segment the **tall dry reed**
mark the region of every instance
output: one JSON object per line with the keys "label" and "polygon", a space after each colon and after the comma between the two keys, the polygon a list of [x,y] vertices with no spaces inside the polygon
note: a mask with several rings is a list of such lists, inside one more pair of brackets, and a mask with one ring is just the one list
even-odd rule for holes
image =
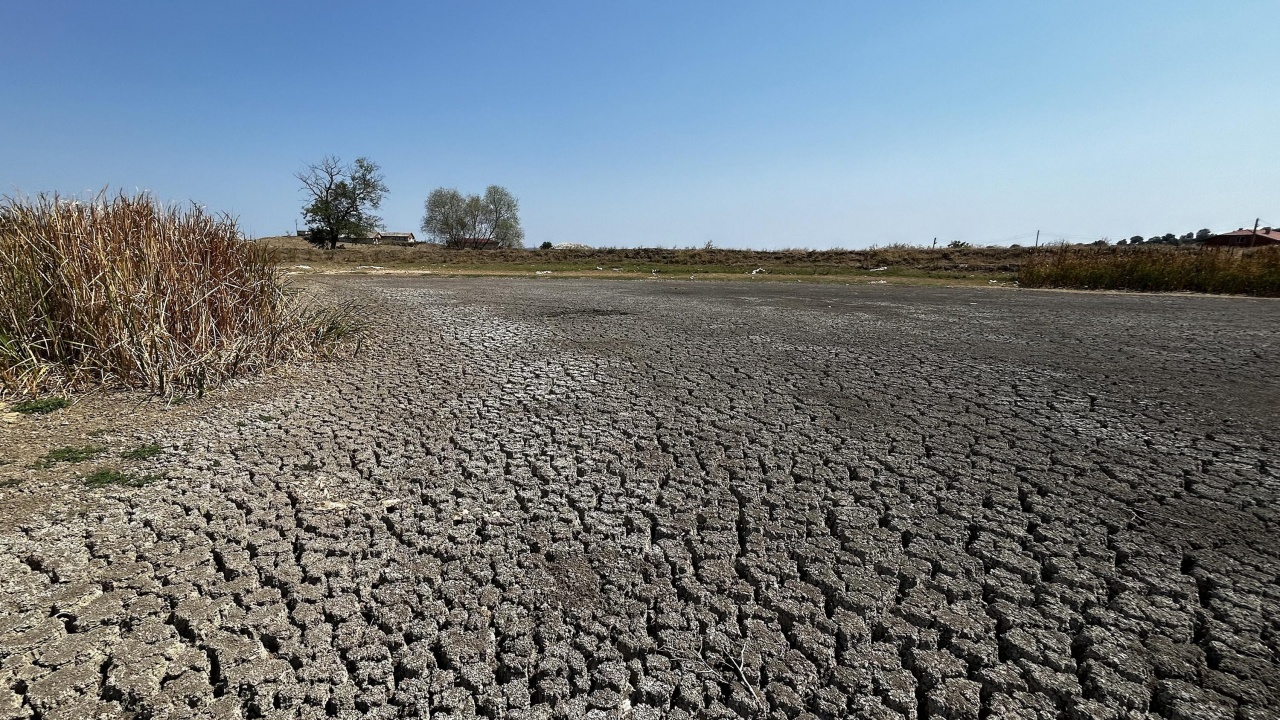
{"label": "tall dry reed", "polygon": [[290,291],[268,251],[243,240],[234,219],[195,207],[166,207],[145,194],[108,196],[104,193],[88,201],[49,196],[0,199],[0,390],[28,394],[69,386],[103,384],[145,388],[161,395],[196,392],[239,373],[258,371],[274,363],[328,350],[349,326],[342,309],[325,309]]}
{"label": "tall dry reed", "polygon": [[1031,255],[1023,262],[1018,275],[1019,284],[1025,287],[1050,287],[1129,290],[1136,291],[1182,291],[1269,296],[1280,296],[1280,247],[1264,247],[1248,249],[1215,248],[1061,246],[1042,250]]}

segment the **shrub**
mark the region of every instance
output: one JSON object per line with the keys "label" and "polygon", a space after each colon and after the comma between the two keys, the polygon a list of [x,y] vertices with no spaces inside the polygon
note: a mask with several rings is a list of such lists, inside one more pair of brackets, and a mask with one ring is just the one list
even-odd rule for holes
{"label": "shrub", "polygon": [[1057,287],[1151,291],[1185,291],[1280,296],[1280,247],[1267,247],[1242,250],[1210,247],[1191,249],[1145,244],[1115,247],[1065,246],[1043,250],[1030,256],[1021,266],[1018,277],[1019,284],[1028,287]]}
{"label": "shrub", "polygon": [[234,219],[195,208],[165,207],[146,195],[108,197],[104,193],[87,202],[51,196],[0,200],[0,390],[27,393],[88,383],[142,387],[162,395],[188,391],[202,393],[206,385],[300,355],[325,351],[349,329],[349,308],[320,308],[289,290],[268,249],[243,240]]}

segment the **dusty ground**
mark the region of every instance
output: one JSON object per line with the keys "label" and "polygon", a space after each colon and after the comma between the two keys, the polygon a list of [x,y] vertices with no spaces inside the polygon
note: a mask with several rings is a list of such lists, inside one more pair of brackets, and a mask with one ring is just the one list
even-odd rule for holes
{"label": "dusty ground", "polygon": [[[322,280],[372,300],[378,329],[360,357],[327,376],[273,380],[274,390],[157,423],[151,410],[103,430],[114,451],[148,440],[167,451],[136,469],[170,477],[147,487],[86,490],[73,482],[74,465],[27,472],[0,492],[0,719],[112,717],[625,717],[1280,718],[1280,557],[1276,431],[1280,424],[1276,301],[940,288],[384,277]],[[38,425],[82,422],[87,406],[0,427],[0,440],[30,443]]]}

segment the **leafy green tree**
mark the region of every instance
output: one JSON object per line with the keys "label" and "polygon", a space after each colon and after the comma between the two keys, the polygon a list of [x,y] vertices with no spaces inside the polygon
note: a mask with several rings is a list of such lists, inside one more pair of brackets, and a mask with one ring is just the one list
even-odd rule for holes
{"label": "leafy green tree", "polygon": [[421,227],[429,242],[455,247],[467,236],[468,224],[466,217],[467,200],[457,189],[445,188],[438,188],[430,193],[424,205],[425,212]]}
{"label": "leafy green tree", "polygon": [[491,185],[486,190],[483,200],[483,220],[486,231],[502,248],[523,248],[524,234],[518,215],[519,207],[517,199],[507,190],[501,186]]}
{"label": "leafy green tree", "polygon": [[377,164],[363,157],[358,158],[351,164],[345,164],[336,156],[325,156],[320,162],[309,165],[295,175],[308,198],[308,203],[303,209],[302,214],[311,234],[311,242],[334,249],[341,237],[364,237],[382,228],[382,219],[372,213],[378,208],[387,189]]}
{"label": "leafy green tree", "polygon": [[1203,228],[1195,233],[1195,239],[1198,241],[1203,241],[1207,239],[1213,235],[1212,231],[1206,228]]}
{"label": "leafy green tree", "polygon": [[953,249],[962,249],[972,247],[968,242],[958,240],[954,240],[948,243],[947,247]]}
{"label": "leafy green tree", "polygon": [[1130,244],[1140,244],[1144,243],[1144,238],[1139,235],[1134,235],[1129,240]]}
{"label": "leafy green tree", "polygon": [[438,188],[431,192],[424,204],[425,211],[421,227],[429,241],[454,248],[477,247],[522,248],[524,236],[518,216],[519,207],[516,198],[503,187],[494,185],[487,188],[483,196],[465,195],[453,188]]}
{"label": "leafy green tree", "polygon": [[552,249],[553,245],[550,241],[544,241],[538,248],[542,250],[547,250]]}

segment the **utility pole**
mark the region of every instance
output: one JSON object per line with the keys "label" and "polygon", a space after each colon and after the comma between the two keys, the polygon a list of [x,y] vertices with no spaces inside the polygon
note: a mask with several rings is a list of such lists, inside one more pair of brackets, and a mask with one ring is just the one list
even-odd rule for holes
{"label": "utility pole", "polygon": [[1250,247],[1255,247],[1258,243],[1258,227],[1260,222],[1260,218],[1256,218],[1251,239]]}
{"label": "utility pole", "polygon": [[1038,248],[1040,234],[1040,230],[1037,230],[1036,232],[1035,247]]}
{"label": "utility pole", "polygon": [[932,249],[936,249],[937,240],[936,236],[933,240],[932,247]]}

